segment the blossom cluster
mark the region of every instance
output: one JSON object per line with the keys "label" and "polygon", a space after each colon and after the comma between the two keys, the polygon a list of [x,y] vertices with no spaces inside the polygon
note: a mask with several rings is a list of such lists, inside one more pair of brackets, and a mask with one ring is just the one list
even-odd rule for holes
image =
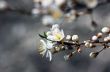
{"label": "blossom cluster", "polygon": [[[40,14],[43,14],[42,22],[43,24],[49,26],[47,25],[51,25],[55,23],[60,23],[61,21],[72,22],[79,16],[82,15],[90,13],[90,11],[98,5],[98,0],[33,0],[34,4],[34,8],[32,9],[32,13],[35,17],[36,16]],[[81,8],[86,9],[87,10],[82,10]],[[78,8],[79,6],[80,8]]]}
{"label": "blossom cluster", "polygon": [[110,48],[109,44],[110,40],[110,28],[108,27],[103,27],[101,31],[95,35],[93,36],[89,39],[82,42],[81,43],[78,35],[66,35],[65,37],[64,31],[61,29],[60,28],[58,24],[54,24],[50,30],[46,32],[45,31],[43,35],[39,34],[39,35],[42,39],[40,41],[40,47],[38,49],[39,53],[43,56],[46,56],[47,59],[48,57],[51,62],[52,58],[52,55],[55,53],[60,52],[66,50],[64,51],[69,50],[70,50],[72,51],[68,54],[64,56],[65,60],[67,60],[71,58],[75,53],[81,53],[82,51],[82,47],[86,48],[90,48],[93,49],[97,47],[97,46],[101,46],[102,48],[101,50],[93,52],[92,52],[88,55],[92,58],[96,58],[97,57],[99,53],[108,48]]}
{"label": "blossom cluster", "polygon": [[46,41],[42,40],[40,40],[40,48],[38,49],[40,53],[42,56],[46,55],[47,59],[48,57],[51,62],[52,58],[52,54],[51,49],[55,48],[55,44],[56,46],[58,41],[62,41],[65,36],[64,37],[64,33],[62,29],[60,31],[59,26],[60,25],[54,24],[56,25],[53,25],[51,29],[49,29],[51,30],[45,33],[44,32],[44,36],[40,35],[41,37],[46,39]]}

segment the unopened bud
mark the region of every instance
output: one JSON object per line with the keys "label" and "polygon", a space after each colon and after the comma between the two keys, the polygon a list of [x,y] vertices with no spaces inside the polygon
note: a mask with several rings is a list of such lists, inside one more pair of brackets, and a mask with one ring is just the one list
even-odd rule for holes
{"label": "unopened bud", "polygon": [[99,52],[92,52],[88,55],[92,58],[96,58],[98,56]]}
{"label": "unopened bud", "polygon": [[81,48],[78,48],[77,51],[79,53],[81,53]]}
{"label": "unopened bud", "polygon": [[109,37],[105,37],[104,40],[106,42],[110,41],[110,37],[108,36]]}
{"label": "unopened bud", "polygon": [[103,27],[101,31],[104,33],[109,33],[110,31],[110,29],[107,27]]}
{"label": "unopened bud", "polygon": [[78,35],[73,35],[72,38],[73,41],[78,41],[79,39]]}
{"label": "unopened bud", "polygon": [[92,39],[94,41],[98,40],[98,37],[97,36],[93,36]]}
{"label": "unopened bud", "polygon": [[94,45],[93,44],[89,42],[86,42],[85,45],[85,47],[90,48]]}
{"label": "unopened bud", "polygon": [[70,40],[71,38],[70,34],[69,36],[68,34],[66,37],[67,40]]}
{"label": "unopened bud", "polygon": [[57,52],[61,50],[60,49],[59,47],[55,47],[55,49]]}
{"label": "unopened bud", "polygon": [[103,34],[100,32],[97,34],[98,39],[99,38],[101,38]]}

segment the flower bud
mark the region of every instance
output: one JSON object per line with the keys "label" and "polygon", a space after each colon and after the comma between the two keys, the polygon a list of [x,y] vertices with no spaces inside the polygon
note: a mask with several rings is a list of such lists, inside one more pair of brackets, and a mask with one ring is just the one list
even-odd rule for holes
{"label": "flower bud", "polygon": [[55,47],[55,49],[57,52],[61,50],[60,49],[59,47]]}
{"label": "flower bud", "polygon": [[98,37],[97,36],[93,36],[92,39],[94,41],[98,40]]}
{"label": "flower bud", "polygon": [[109,33],[110,29],[107,27],[103,27],[101,31],[104,33]]}
{"label": "flower bud", "polygon": [[78,35],[73,35],[72,38],[73,41],[78,41],[79,39]]}
{"label": "flower bud", "polygon": [[92,58],[96,58],[98,56],[99,52],[92,52],[88,55]]}
{"label": "flower bud", "polygon": [[100,32],[97,34],[98,39],[99,38],[101,38],[103,34]]}
{"label": "flower bud", "polygon": [[108,41],[110,41],[110,36],[107,36]]}
{"label": "flower bud", "polygon": [[91,42],[89,45],[90,49],[93,45]]}
{"label": "flower bud", "polygon": [[79,53],[81,53],[82,50],[80,49],[82,48],[78,48],[77,51]]}
{"label": "flower bud", "polygon": [[69,36],[68,34],[66,37],[67,40],[70,40],[71,38],[70,34]]}
{"label": "flower bud", "polygon": [[104,40],[106,42],[110,41],[110,37],[108,36],[109,37],[105,37]]}
{"label": "flower bud", "polygon": [[90,48],[94,45],[93,44],[89,42],[85,42],[85,47]]}
{"label": "flower bud", "polygon": [[84,41],[85,44],[87,41]]}
{"label": "flower bud", "polygon": [[108,42],[108,40],[106,36],[104,39],[104,42]]}
{"label": "flower bud", "polygon": [[89,47],[89,42],[86,42],[85,45],[87,47]]}

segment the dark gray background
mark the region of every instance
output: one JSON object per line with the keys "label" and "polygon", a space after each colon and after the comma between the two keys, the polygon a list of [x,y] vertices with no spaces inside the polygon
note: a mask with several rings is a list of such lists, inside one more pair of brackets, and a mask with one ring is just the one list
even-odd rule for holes
{"label": "dark gray background", "polygon": [[[1,12],[0,15],[0,72],[110,72],[110,49],[108,49],[104,51],[95,59],[93,59],[89,58],[89,54],[91,50],[87,49],[84,49],[84,50],[81,54],[77,55],[74,56],[71,60],[67,61],[64,60],[63,57],[67,52],[62,52],[54,55],[53,58],[52,62],[50,62],[45,58],[43,58],[38,54],[37,49],[39,46],[39,40],[40,38],[38,36],[39,33],[43,33],[43,31],[47,31],[50,29],[42,25],[41,20],[41,16],[37,17],[34,17],[30,15],[22,14],[16,12],[12,12],[8,11],[10,12]],[[85,15],[78,18],[75,22],[71,23],[63,23],[62,27],[64,30],[65,34],[78,34],[81,40],[88,39],[95,34],[100,31],[100,29],[104,26],[110,26],[110,4],[108,3],[106,3],[95,8],[92,15],[94,20],[98,23],[98,27],[93,32],[93,27],[91,26],[91,22],[90,15]],[[21,9],[29,11],[32,9],[33,2],[32,4],[31,0],[6,0],[10,5],[12,8],[17,9],[21,8]],[[106,1],[104,0],[98,0],[101,1]]]}

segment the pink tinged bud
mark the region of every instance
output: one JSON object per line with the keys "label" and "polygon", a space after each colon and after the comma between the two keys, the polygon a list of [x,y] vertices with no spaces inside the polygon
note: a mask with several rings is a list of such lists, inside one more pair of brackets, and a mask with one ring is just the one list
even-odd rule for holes
{"label": "pink tinged bud", "polygon": [[109,37],[105,37],[104,40],[106,42],[110,41],[110,37],[108,36]]}
{"label": "pink tinged bud", "polygon": [[93,36],[92,39],[94,41],[98,40],[98,37],[97,36]]}
{"label": "pink tinged bud", "polygon": [[103,34],[100,32],[97,34],[98,39],[99,38],[101,38]]}

